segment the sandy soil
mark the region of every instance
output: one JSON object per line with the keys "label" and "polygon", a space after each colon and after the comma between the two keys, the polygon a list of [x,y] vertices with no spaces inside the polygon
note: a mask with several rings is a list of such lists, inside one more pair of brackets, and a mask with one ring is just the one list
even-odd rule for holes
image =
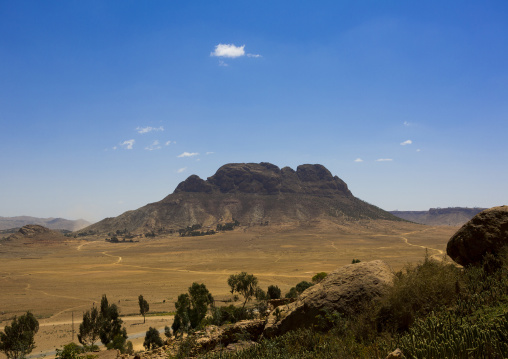
{"label": "sandy soil", "polygon": [[[37,336],[34,354],[51,351],[72,340],[71,322],[73,313],[76,332],[83,312],[100,303],[101,295],[106,294],[110,303],[117,303],[126,322],[129,336],[146,332],[149,326],[160,328],[171,324],[171,317],[148,317],[144,326],[140,317],[132,317],[139,314],[138,297],[141,293],[149,303],[151,312],[174,312],[174,304],[179,294],[184,293],[193,282],[204,283],[218,301],[230,298],[227,278],[232,274],[246,271],[257,276],[261,287],[265,289],[272,284],[279,286],[284,294],[299,281],[311,279],[314,274],[322,271],[330,272],[356,258],[364,261],[383,259],[396,271],[406,264],[422,260],[426,251],[434,257],[442,260],[448,239],[458,229],[453,227],[434,227],[398,222],[371,221],[345,226],[324,222],[249,228],[240,227],[234,231],[205,237],[191,237],[163,236],[137,243],[107,243],[103,237],[92,237],[87,240],[70,239],[46,243],[14,242],[0,242],[0,330],[16,316],[29,310],[40,319],[41,329]],[[139,349],[143,338],[134,341]]]}

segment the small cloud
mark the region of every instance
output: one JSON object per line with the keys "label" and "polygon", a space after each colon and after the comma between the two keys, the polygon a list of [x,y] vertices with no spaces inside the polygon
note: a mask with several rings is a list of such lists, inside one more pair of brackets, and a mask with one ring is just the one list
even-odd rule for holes
{"label": "small cloud", "polygon": [[358,158],[353,161],[355,162],[363,162],[363,159],[359,158]]}
{"label": "small cloud", "polygon": [[417,149],[416,152],[421,152],[421,149]]}
{"label": "small cloud", "polygon": [[393,161],[393,159],[387,158],[382,158],[380,159],[375,160],[378,162],[389,162]]}
{"label": "small cloud", "polygon": [[117,146],[115,146],[111,149],[116,150],[117,150]]}
{"label": "small cloud", "polygon": [[403,125],[404,123],[404,126],[411,126],[411,123],[407,122],[409,121],[404,121]]}
{"label": "small cloud", "polygon": [[206,155],[214,154],[214,152],[206,152]]}
{"label": "small cloud", "polygon": [[133,144],[134,146],[135,140],[133,139],[129,140],[127,140],[120,144],[124,149],[131,150],[133,149]]}
{"label": "small cloud", "polygon": [[139,134],[143,134],[148,133],[153,131],[157,132],[160,131],[164,131],[163,125],[157,128],[153,128],[155,127],[147,126],[149,127],[137,127],[136,130]]}
{"label": "small cloud", "polygon": [[223,61],[223,60],[219,60],[219,66],[227,67],[230,65],[226,63]]}
{"label": "small cloud", "polygon": [[179,157],[177,158],[191,157],[199,155],[199,153],[194,153],[184,152],[176,157]]}
{"label": "small cloud", "polygon": [[407,140],[401,143],[399,144],[403,146],[412,144],[412,140]]}
{"label": "small cloud", "polygon": [[169,146],[171,143],[171,141],[166,141],[165,144],[165,146]]}
{"label": "small cloud", "polygon": [[153,151],[154,150],[158,150],[162,148],[160,145],[160,144],[158,140],[154,140],[152,144],[149,146],[145,147],[145,150]]}
{"label": "small cloud", "polygon": [[263,57],[259,54],[251,54],[249,53],[245,56],[254,58],[258,58]]}
{"label": "small cloud", "polygon": [[219,57],[233,58],[240,57],[245,55],[245,53],[244,49],[245,45],[241,46],[238,47],[232,44],[218,44],[213,52],[210,53],[210,56]]}
{"label": "small cloud", "polygon": [[187,169],[187,167],[184,167],[179,169],[178,168],[177,173],[182,173],[186,171]]}

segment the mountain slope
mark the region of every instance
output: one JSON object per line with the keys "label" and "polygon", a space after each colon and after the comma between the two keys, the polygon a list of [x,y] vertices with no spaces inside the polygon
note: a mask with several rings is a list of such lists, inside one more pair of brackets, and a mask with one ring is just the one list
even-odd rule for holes
{"label": "mountain slope", "polygon": [[454,207],[452,208],[432,208],[427,211],[390,211],[391,214],[406,220],[417,223],[435,226],[437,225],[460,226],[464,224],[486,208],[472,208]]}
{"label": "mountain slope", "polygon": [[225,223],[237,220],[243,225],[260,225],[324,219],[342,223],[363,219],[376,219],[401,220],[389,213],[365,202],[353,196],[344,181],[333,175],[322,165],[299,165],[296,171],[288,167],[281,168],[269,163],[240,163],[223,165],[212,177],[204,180],[194,174],[178,185],[174,192],[159,202],[149,204],[136,210],[126,212],[118,217],[105,219],[81,231],[101,233],[127,230],[140,233],[153,230],[175,230],[197,224],[214,229],[217,223]]}
{"label": "mountain slope", "polygon": [[61,218],[41,218],[26,216],[18,216],[14,217],[0,217],[0,230],[12,229],[16,228],[20,228],[26,225],[33,224],[40,225],[49,228],[49,229],[77,231],[90,225],[91,223],[82,219],[74,220],[69,220]]}

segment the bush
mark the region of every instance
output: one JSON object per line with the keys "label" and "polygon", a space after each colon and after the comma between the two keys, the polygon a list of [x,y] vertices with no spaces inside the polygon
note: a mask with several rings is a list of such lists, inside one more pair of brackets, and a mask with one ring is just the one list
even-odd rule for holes
{"label": "bush", "polygon": [[395,274],[394,284],[382,301],[382,305],[377,314],[377,322],[379,330],[386,329],[390,331],[407,331],[416,318],[426,315],[434,311],[454,304],[458,297],[461,278],[460,271],[456,266],[443,262],[433,261],[426,256],[423,262],[414,267],[409,265],[405,268],[405,272],[399,272]]}
{"label": "bush", "polygon": [[274,285],[270,285],[267,290],[267,295],[269,299],[280,299],[281,297],[281,291],[279,287]]}
{"label": "bush", "polygon": [[318,273],[312,277],[312,281],[315,285],[316,284],[320,282],[325,278],[326,278],[327,274],[326,272],[320,272]]}
{"label": "bush", "polygon": [[247,320],[254,319],[255,316],[252,309],[248,308],[241,307],[237,307],[233,305],[221,307],[215,307],[211,309],[211,316],[207,317],[203,322],[203,326],[210,325],[215,325],[220,326],[226,324],[230,324],[235,323],[242,320]]}
{"label": "bush", "polygon": [[62,349],[56,349],[56,358],[59,359],[78,359],[79,355],[83,353],[84,352],[84,348],[73,342],[70,343],[66,345],[64,345]]}
{"label": "bush", "polygon": [[155,328],[150,327],[148,331],[146,333],[143,345],[147,351],[152,349],[152,350],[162,346],[164,344],[157,329]]}

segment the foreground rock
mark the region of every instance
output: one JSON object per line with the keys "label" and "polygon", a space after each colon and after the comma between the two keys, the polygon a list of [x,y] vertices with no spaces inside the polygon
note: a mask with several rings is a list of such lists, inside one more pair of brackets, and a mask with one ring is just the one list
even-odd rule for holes
{"label": "foreground rock", "polygon": [[478,214],[463,226],[452,236],[447,245],[447,254],[456,262],[464,266],[479,263],[487,252],[495,254],[504,246],[508,245],[508,206],[501,206],[488,209]]}
{"label": "foreground rock", "polygon": [[[232,324],[219,327],[213,326],[207,327],[206,336],[198,339],[197,344],[200,352],[207,352],[219,347],[227,347],[231,350],[237,350],[244,347],[252,345],[252,341],[257,341],[262,334],[265,324],[265,320],[251,320],[247,321],[243,321]],[[231,344],[240,342],[241,343],[235,346]]]}
{"label": "foreground rock", "polygon": [[336,312],[347,315],[357,314],[364,304],[384,294],[393,281],[393,274],[387,264],[382,261],[378,260],[370,262],[363,262],[355,264],[347,265],[331,273],[321,282],[305,290],[295,302],[280,307],[273,311],[268,318],[264,331],[262,336],[271,337],[276,336],[301,327],[311,327],[318,324],[316,316]]}

